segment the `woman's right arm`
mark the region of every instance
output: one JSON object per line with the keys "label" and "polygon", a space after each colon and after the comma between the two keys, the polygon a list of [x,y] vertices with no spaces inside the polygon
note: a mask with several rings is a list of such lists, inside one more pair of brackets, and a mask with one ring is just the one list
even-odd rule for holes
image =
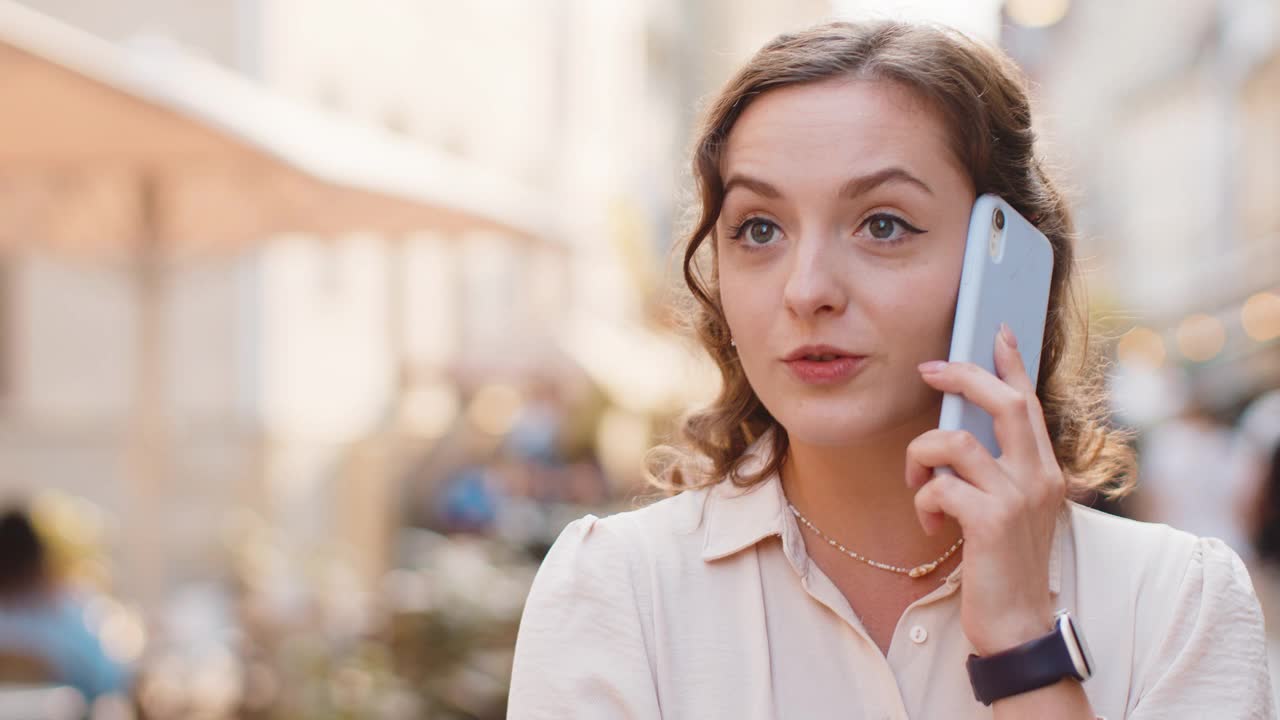
{"label": "woman's right arm", "polygon": [[525,605],[517,637],[508,707],[509,720],[594,718],[658,719],[661,715],[632,568],[631,549],[612,524],[590,515],[569,524],[553,545],[538,572]]}

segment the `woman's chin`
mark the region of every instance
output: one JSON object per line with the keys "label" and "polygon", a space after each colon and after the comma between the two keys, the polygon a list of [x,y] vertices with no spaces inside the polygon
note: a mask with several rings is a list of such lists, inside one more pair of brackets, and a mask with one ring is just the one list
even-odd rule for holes
{"label": "woman's chin", "polygon": [[791,442],[805,445],[827,447],[846,446],[858,443],[876,433],[878,423],[871,422],[865,417],[835,417],[828,415],[817,415],[807,414],[803,416],[782,417],[781,422]]}
{"label": "woman's chin", "polygon": [[847,407],[819,413],[817,408],[811,406],[804,408],[794,408],[789,412],[775,414],[793,443],[822,447],[852,446],[879,440],[889,440],[905,433],[913,437],[937,425],[937,414],[932,407],[920,408],[921,412],[904,411],[896,413],[877,412],[857,407]]}

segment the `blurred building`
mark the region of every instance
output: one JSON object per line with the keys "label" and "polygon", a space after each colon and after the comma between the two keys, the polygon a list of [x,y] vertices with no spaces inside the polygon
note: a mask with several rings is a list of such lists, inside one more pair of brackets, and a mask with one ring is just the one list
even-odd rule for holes
{"label": "blurred building", "polygon": [[[123,48],[17,4],[0,4],[0,61],[11,92],[3,112],[4,264],[3,408],[0,435],[7,461],[1,481],[5,494],[56,488],[90,499],[108,512],[123,594],[155,602],[159,589],[191,580],[222,564],[224,532],[243,509],[288,527],[300,544],[329,541],[384,555],[395,495],[373,478],[352,494],[350,468],[364,440],[398,418],[401,396],[416,378],[442,372],[452,354],[473,343],[511,367],[551,343],[548,319],[563,312],[563,294],[529,292],[523,278],[565,270],[568,256],[552,206],[532,188],[398,137],[279,97],[173,44],[152,39]],[[227,49],[210,27],[242,16],[210,19],[194,6],[185,26],[219,53]],[[111,33],[123,15],[70,4],[53,8]],[[143,26],[173,9],[157,2],[154,19],[142,3],[118,8]],[[507,248],[507,275],[494,278],[493,247]],[[463,273],[436,261],[440,256],[476,258]],[[456,319],[455,310],[476,305],[483,317]],[[513,320],[519,334],[495,327],[499,316]],[[477,301],[455,298],[457,283]]]}
{"label": "blurred building", "polygon": [[1119,4],[1084,0],[1068,3],[1008,2],[1008,10],[1033,15],[1047,6],[1060,9],[1045,28],[1018,23],[1007,14],[1002,41],[1035,80],[1044,132],[1052,141],[1049,158],[1062,169],[1079,211],[1082,261],[1089,272],[1092,307],[1121,331],[1140,327],[1127,350],[1144,364],[1192,375],[1199,391],[1226,412],[1262,390],[1280,385],[1280,204],[1280,94],[1280,4],[1270,0],[1201,0],[1179,4],[1176,12],[1154,0]]}

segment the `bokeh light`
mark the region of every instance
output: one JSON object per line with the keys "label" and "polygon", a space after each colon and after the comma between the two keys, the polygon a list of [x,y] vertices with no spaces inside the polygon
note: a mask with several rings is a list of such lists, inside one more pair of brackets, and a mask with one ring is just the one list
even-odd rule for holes
{"label": "bokeh light", "polygon": [[1066,14],[1070,5],[1069,0],[1007,0],[1005,7],[1006,12],[1011,20],[1021,25],[1029,27],[1047,27],[1058,23]]}
{"label": "bokeh light", "polygon": [[1163,339],[1160,334],[1149,328],[1143,327],[1136,327],[1124,335],[1119,342],[1117,350],[1119,359],[1125,363],[1143,366],[1149,368],[1158,368],[1162,366],[1166,357],[1166,351]]}
{"label": "bokeh light", "polygon": [[1214,358],[1221,352],[1225,344],[1226,334],[1224,324],[1215,317],[1203,313],[1190,315],[1178,325],[1176,338],[1179,349],[1186,358],[1195,362],[1205,362]]}
{"label": "bokeh light", "polygon": [[1247,335],[1254,340],[1261,342],[1270,340],[1280,337],[1280,295],[1273,292],[1262,292],[1249,297],[1242,306],[1241,313],[1241,323]]}
{"label": "bokeh light", "polygon": [[101,640],[105,651],[120,662],[129,663],[136,662],[141,656],[146,644],[146,630],[139,614],[117,603],[112,602],[108,605],[100,626]]}
{"label": "bokeh light", "polygon": [[435,383],[427,386],[412,388],[406,392],[401,408],[401,420],[409,431],[426,438],[437,438],[443,436],[452,425],[459,411],[460,402],[456,388],[442,383]]}
{"label": "bokeh light", "polygon": [[504,384],[490,384],[477,391],[468,410],[468,417],[475,427],[486,433],[496,436],[504,434],[511,428],[521,403],[521,396],[518,390],[512,386]]}

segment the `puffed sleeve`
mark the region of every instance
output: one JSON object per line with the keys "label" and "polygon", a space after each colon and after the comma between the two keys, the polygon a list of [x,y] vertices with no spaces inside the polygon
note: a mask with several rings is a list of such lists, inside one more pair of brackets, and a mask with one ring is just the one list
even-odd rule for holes
{"label": "puffed sleeve", "polygon": [[1146,689],[1136,701],[1130,719],[1149,720],[1168,718],[1222,718],[1272,720],[1275,716],[1275,705],[1268,666],[1264,621],[1260,605],[1246,567],[1236,552],[1216,538],[1199,538],[1192,552],[1188,568],[1174,600],[1175,608],[1169,626],[1157,644],[1154,659],[1142,684]]}
{"label": "puffed sleeve", "polygon": [[596,718],[656,719],[661,717],[640,607],[631,556],[635,549],[629,548],[625,537],[610,522],[588,515],[569,524],[554,543],[535,577],[523,612],[516,642],[508,707],[509,720]]}

